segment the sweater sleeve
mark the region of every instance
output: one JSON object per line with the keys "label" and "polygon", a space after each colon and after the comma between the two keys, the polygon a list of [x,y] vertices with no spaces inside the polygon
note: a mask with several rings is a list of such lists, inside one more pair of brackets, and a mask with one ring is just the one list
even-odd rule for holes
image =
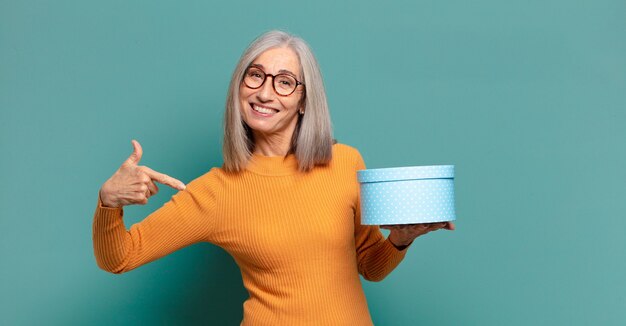
{"label": "sweater sleeve", "polygon": [[184,190],[177,193],[160,208],[152,213],[139,223],[133,224],[128,231],[123,222],[123,208],[111,208],[103,206],[100,197],[95,211],[93,225],[93,241],[95,258],[99,267],[106,271],[117,274],[129,271],[162,257],[179,249],[201,241],[209,241],[212,228],[215,200],[215,196],[207,182],[207,174],[189,183]]}
{"label": "sweater sleeve", "polygon": [[[385,239],[378,226],[366,225],[361,225],[360,193],[357,185],[357,199],[355,213],[355,237],[357,254],[358,266],[359,271],[365,279],[372,281],[380,281],[393,271],[404,258],[409,247],[399,250],[387,239]],[[362,170],[366,168],[361,156],[357,151],[357,157],[356,170]]]}

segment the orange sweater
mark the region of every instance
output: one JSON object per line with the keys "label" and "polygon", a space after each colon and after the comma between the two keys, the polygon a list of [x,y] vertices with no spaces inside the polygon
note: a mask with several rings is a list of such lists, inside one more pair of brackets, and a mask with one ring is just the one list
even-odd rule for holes
{"label": "orange sweater", "polygon": [[250,296],[243,304],[244,314],[242,325],[372,325],[371,319],[359,276],[374,281],[383,280],[405,257],[406,249],[400,251],[384,238],[378,227],[360,225],[359,188],[355,171],[366,168],[357,149],[337,143],[333,148],[333,160],[326,166],[316,167],[309,173],[298,173],[295,156],[277,157],[254,156],[245,172],[230,174],[219,168],[215,168],[189,183],[185,190],[174,195],[171,200],[127,231],[123,221],[122,208],[106,208],[99,202],[95,212],[93,227],[93,237],[96,260],[101,269],[114,273],[126,272],[189,245],[204,241],[218,245],[231,254],[240,268],[244,285]]}

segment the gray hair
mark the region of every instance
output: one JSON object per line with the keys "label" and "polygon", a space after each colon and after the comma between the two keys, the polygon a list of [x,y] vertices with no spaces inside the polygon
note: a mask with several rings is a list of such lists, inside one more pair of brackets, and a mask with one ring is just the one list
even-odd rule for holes
{"label": "gray hair", "polygon": [[223,145],[224,169],[229,172],[238,172],[244,170],[250,159],[255,146],[252,131],[242,119],[239,89],[246,70],[253,61],[264,52],[272,48],[287,47],[293,50],[297,55],[301,64],[302,79],[305,89],[300,105],[306,110],[304,114],[298,116],[297,126],[294,131],[289,152],[295,154],[299,170],[303,172],[310,171],[314,166],[327,164],[332,159],[332,146],[334,142],[327,100],[322,78],[318,63],[310,48],[304,40],[298,37],[282,31],[274,30],[263,34],[253,41],[242,55],[232,75],[226,102]]}

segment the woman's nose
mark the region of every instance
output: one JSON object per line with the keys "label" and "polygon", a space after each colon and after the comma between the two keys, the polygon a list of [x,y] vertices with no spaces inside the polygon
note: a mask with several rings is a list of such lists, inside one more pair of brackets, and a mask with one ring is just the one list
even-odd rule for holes
{"label": "woman's nose", "polygon": [[263,101],[267,101],[271,100],[274,94],[273,93],[273,86],[272,88],[273,81],[273,77],[271,76],[267,76],[265,81],[257,93],[258,98]]}

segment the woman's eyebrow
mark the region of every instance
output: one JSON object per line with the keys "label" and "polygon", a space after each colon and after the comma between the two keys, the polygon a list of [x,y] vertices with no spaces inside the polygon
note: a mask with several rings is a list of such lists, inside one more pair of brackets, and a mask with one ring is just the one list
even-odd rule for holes
{"label": "woman's eyebrow", "polygon": [[288,70],[282,69],[278,71],[280,72],[278,73],[286,73],[291,75],[295,77],[296,75],[292,72]]}
{"label": "woman's eyebrow", "polygon": [[[278,71],[279,75],[281,73],[286,73],[291,75],[295,77],[297,76],[292,72],[288,70],[284,69],[282,69]],[[254,63],[253,63],[249,66],[253,67],[257,67],[260,68],[264,70],[265,69],[263,65],[262,64]]]}

